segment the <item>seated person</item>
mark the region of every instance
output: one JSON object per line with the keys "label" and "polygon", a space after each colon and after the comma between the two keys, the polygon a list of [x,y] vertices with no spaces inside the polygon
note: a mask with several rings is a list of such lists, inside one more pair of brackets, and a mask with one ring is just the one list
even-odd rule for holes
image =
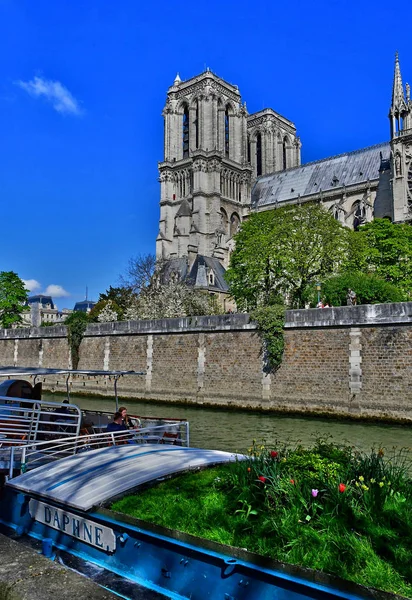
{"label": "seated person", "polygon": [[122,423],[129,429],[136,429],[138,428],[138,424],[137,424],[131,419],[127,413],[127,411],[126,407],[121,406],[123,407],[120,407],[118,412],[121,414],[122,418]]}
{"label": "seated person", "polygon": [[[118,432],[122,431],[126,432],[129,430],[127,426],[123,424],[122,419],[122,415],[120,412],[116,412],[113,417],[113,421],[107,425],[106,432]],[[124,443],[134,443],[136,442],[128,437],[123,438],[123,436],[116,436],[117,440],[121,440]]]}
{"label": "seated person", "polygon": [[116,412],[113,418],[113,422],[109,423],[107,426],[106,431],[109,432],[128,431],[128,427],[124,424],[123,423],[122,415],[120,412]]}

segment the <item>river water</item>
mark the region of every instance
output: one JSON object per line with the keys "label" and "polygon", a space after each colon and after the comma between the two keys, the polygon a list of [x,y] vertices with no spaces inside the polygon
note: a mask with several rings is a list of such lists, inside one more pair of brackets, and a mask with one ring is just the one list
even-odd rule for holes
{"label": "river water", "polygon": [[[290,416],[235,410],[169,404],[163,403],[127,400],[120,403],[127,406],[129,414],[157,417],[187,419],[190,425],[190,446],[231,451],[245,451],[251,444],[253,439],[259,442],[263,440],[270,446],[301,443],[305,446],[310,445],[319,436],[330,436],[337,443],[347,443],[365,451],[377,446],[389,449],[396,447],[412,447],[412,426],[403,426],[295,416]],[[114,411],[115,407],[114,399],[71,395],[71,402],[85,409],[108,411]],[[61,396],[45,393],[44,398],[61,402]]]}

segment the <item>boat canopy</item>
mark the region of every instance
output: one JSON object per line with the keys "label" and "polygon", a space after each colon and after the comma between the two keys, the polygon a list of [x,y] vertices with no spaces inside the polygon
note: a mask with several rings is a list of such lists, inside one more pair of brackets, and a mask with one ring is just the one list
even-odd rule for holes
{"label": "boat canopy", "polygon": [[114,390],[116,406],[116,412],[118,409],[118,402],[117,383],[120,377],[127,375],[145,375],[146,373],[142,371],[91,370],[83,369],[80,370],[66,369],[42,368],[20,367],[7,366],[5,367],[0,367],[0,377],[13,378],[24,376],[34,377],[34,384],[37,378],[50,375],[66,375],[66,387],[67,397],[70,402],[70,395],[69,380],[72,375],[94,377],[106,377],[113,378],[114,382]]}

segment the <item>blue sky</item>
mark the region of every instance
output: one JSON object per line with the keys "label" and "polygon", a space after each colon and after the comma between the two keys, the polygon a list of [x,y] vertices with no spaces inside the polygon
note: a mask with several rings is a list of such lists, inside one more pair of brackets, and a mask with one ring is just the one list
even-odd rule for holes
{"label": "blue sky", "polygon": [[295,122],[302,141],[303,163],[388,140],[388,119],[395,51],[399,51],[403,80],[412,82],[412,55],[409,36],[402,28],[412,23],[412,3],[404,2],[402,10],[384,0],[294,2],[213,0],[203,3],[153,1],[145,4],[130,0],[0,0],[0,193],[2,234],[0,270],[14,270],[24,279],[39,282],[38,293],[51,289],[59,307],[70,307],[85,295],[86,284],[91,298],[117,282],[130,257],[154,251],[158,226],[159,192],[157,161],[162,159],[163,109],[167,90],[178,71],[183,80],[202,72],[206,66],[231,83],[237,84],[250,112],[269,106]]}

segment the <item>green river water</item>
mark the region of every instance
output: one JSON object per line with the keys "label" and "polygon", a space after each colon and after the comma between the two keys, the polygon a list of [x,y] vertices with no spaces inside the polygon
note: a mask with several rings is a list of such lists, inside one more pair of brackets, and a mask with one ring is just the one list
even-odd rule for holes
{"label": "green river water", "polygon": [[[161,403],[129,400],[120,402],[127,407],[129,413],[144,416],[186,419],[190,424],[190,446],[231,451],[243,451],[250,447],[253,439],[259,441],[264,440],[267,445],[273,446],[300,442],[307,447],[318,436],[331,436],[336,443],[348,443],[362,450],[368,450],[373,447],[384,447],[388,450],[395,446],[400,447],[412,447],[412,426],[403,426],[295,416],[290,416],[235,410],[227,410]],[[115,405],[114,399],[79,396],[72,395],[71,401],[84,409],[114,411]],[[61,400],[61,396],[45,393],[44,399]]]}

